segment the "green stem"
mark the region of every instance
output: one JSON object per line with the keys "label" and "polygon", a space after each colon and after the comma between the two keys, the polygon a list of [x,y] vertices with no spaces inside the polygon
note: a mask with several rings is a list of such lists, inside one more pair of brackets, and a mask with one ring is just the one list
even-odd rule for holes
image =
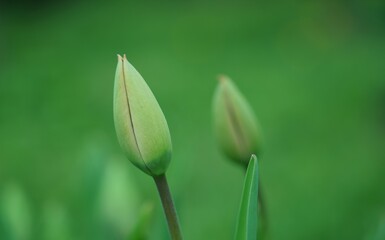
{"label": "green stem", "polygon": [[168,223],[169,230],[171,237],[172,240],[183,240],[182,235],[179,223],[178,218],[173,201],[167,181],[166,175],[162,173],[162,175],[154,177],[154,180],[156,184],[161,200],[166,218]]}

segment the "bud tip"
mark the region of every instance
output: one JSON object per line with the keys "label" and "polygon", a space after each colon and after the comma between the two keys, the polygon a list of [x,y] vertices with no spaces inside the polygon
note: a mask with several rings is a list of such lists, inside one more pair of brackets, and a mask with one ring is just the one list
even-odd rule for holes
{"label": "bud tip", "polygon": [[217,77],[217,80],[220,82],[218,83],[223,83],[229,78],[227,76],[223,74],[219,74]]}

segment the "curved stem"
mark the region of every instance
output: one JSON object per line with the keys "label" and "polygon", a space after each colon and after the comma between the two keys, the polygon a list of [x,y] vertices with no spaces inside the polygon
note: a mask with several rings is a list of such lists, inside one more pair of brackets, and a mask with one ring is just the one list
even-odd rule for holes
{"label": "curved stem", "polygon": [[180,226],[175,208],[169,187],[166,176],[167,175],[163,174],[162,175],[154,177],[154,180],[156,184],[163,207],[164,211],[168,224],[169,230],[171,237],[172,240],[183,240]]}

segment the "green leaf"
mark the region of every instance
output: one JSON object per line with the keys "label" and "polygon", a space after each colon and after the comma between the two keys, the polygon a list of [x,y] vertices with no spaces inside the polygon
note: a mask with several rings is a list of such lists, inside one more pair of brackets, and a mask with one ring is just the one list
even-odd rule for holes
{"label": "green leaf", "polygon": [[148,238],[148,229],[149,231],[151,225],[151,221],[153,217],[153,213],[154,207],[152,203],[146,202],[141,208],[140,214],[137,222],[135,226],[131,232],[128,239],[131,240],[147,240]]}
{"label": "green leaf", "polygon": [[258,214],[257,215],[258,207],[258,163],[256,155],[252,155],[247,169],[242,196],[241,204],[238,219],[235,238],[237,240],[256,240],[257,238]]}
{"label": "green leaf", "polygon": [[368,239],[377,240],[381,240],[385,239],[385,216],[381,218],[378,225],[377,229],[373,237]]}

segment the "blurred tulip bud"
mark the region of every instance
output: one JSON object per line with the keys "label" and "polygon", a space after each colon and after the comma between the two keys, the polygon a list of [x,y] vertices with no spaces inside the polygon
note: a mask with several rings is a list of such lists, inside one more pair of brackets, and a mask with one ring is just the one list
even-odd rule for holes
{"label": "blurred tulip bud", "polygon": [[226,76],[221,75],[219,78],[219,83],[214,96],[213,107],[214,129],[221,149],[231,159],[239,163],[247,165],[252,154],[260,155],[261,139],[259,128],[256,118],[249,104],[231,80]]}
{"label": "blurred tulip bud", "polygon": [[126,155],[133,164],[146,173],[152,176],[157,176],[165,173],[170,161],[172,148],[171,139],[167,123],[162,111],[157,101],[152,92],[138,71],[127,61],[126,57],[118,56],[118,63],[115,77],[114,96],[114,119],[117,136],[120,144]]}

